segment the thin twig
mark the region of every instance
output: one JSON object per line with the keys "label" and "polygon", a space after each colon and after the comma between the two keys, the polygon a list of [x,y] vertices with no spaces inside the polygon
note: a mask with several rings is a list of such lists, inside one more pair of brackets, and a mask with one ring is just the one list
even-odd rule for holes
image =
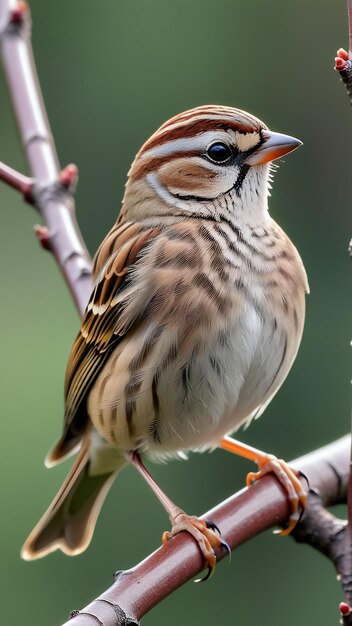
{"label": "thin twig", "polygon": [[32,190],[33,186],[33,179],[23,175],[12,168],[1,162],[0,163],[0,180],[4,182],[13,188],[21,193],[26,201],[32,204],[33,202]]}
{"label": "thin twig", "polygon": [[347,0],[347,7],[348,21],[349,41],[349,53],[351,59],[352,53],[352,2],[351,0]]}
{"label": "thin twig", "polygon": [[[0,0],[0,52],[20,132],[33,182],[7,166],[3,166],[1,179],[25,194],[27,200],[31,200],[41,214],[47,229],[45,239],[39,238],[52,251],[64,276],[80,314],[84,312],[92,289],[91,270],[91,262],[76,222],[73,195],[74,172],[71,165],[61,173],[55,147],[47,117],[36,71],[31,44],[31,31],[30,14],[27,4],[10,0]],[[29,189],[22,188],[28,183]]]}
{"label": "thin twig", "polygon": [[[349,482],[347,498],[348,507],[347,520],[347,526],[344,530],[343,535],[343,546],[345,567],[345,571],[341,576],[341,580],[345,595],[346,603],[342,603],[340,608],[344,624],[352,624],[352,450],[351,448],[350,461],[350,465]],[[337,56],[335,59],[335,68],[339,73],[341,80],[345,84],[350,101],[352,105],[352,0],[347,0],[348,27],[349,35],[349,49],[348,54],[344,49],[340,48],[337,52]],[[352,239],[349,245],[349,253],[352,257]]]}
{"label": "thin twig", "polygon": [[349,33],[349,50],[348,52],[341,48],[337,51],[337,57],[335,57],[335,68],[339,73],[341,80],[345,84],[347,91],[351,103],[352,105],[352,0],[347,0],[348,27]]}

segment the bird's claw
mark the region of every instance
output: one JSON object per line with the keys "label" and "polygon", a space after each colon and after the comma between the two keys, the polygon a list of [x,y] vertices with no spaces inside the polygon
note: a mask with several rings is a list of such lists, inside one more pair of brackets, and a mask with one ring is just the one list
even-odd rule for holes
{"label": "bird's claw", "polygon": [[203,578],[195,580],[195,582],[204,582],[212,576],[215,570],[216,562],[215,548],[222,548],[226,550],[228,554],[231,554],[231,549],[227,542],[220,538],[221,534],[220,530],[216,524],[211,520],[203,520],[195,516],[190,516],[182,512],[176,515],[172,520],[172,528],[170,532],[164,532],[162,538],[162,543],[164,544],[180,532],[185,531],[192,535],[197,542],[207,564],[208,571]]}
{"label": "bird's claw", "polygon": [[304,478],[305,482],[306,480],[307,486],[308,491],[310,488],[310,484],[309,480],[307,476],[303,471],[299,470],[297,470],[299,478]]}
{"label": "bird's claw", "polygon": [[278,531],[274,531],[274,534],[287,535],[291,533],[300,521],[306,507],[307,499],[307,493],[305,492],[299,479],[300,475],[305,477],[308,483],[308,479],[299,471],[289,466],[286,462],[271,455],[264,455],[258,459],[259,472],[251,472],[247,475],[246,482],[247,486],[258,480],[268,473],[274,473],[276,477],[287,493],[291,507],[291,513],[288,524],[286,528]]}
{"label": "bird's claw", "polygon": [[213,520],[206,519],[208,520],[205,520],[207,528],[212,530],[216,530],[219,534],[221,537],[221,532],[219,528]]}

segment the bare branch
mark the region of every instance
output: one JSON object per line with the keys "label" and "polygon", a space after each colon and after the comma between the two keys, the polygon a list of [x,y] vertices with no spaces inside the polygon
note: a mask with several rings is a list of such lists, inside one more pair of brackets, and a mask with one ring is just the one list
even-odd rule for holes
{"label": "bare branch", "polygon": [[3,0],[0,4],[0,51],[18,124],[33,181],[19,174],[7,166],[0,165],[0,179],[23,193],[27,201],[31,201],[41,213],[47,229],[47,246],[53,253],[69,287],[79,312],[83,314],[92,290],[91,269],[91,262],[76,222],[73,195],[73,184],[77,171],[68,166],[61,174],[58,160],[45,109],[34,62],[30,38],[31,32],[30,16],[28,7],[25,3],[12,0]]}
{"label": "bare branch", "polygon": [[351,606],[352,600],[352,557],[348,523],[347,521],[338,519],[324,508],[320,494],[317,492],[311,491],[309,495],[309,506],[302,522],[293,533],[294,538],[299,542],[306,542],[329,558],[334,565],[346,599]]}
{"label": "bare branch", "polygon": [[[350,455],[350,463],[349,482],[347,499],[348,507],[347,523],[339,531],[337,523],[336,530],[338,540],[332,542],[330,553],[330,557],[339,571],[342,586],[344,590],[346,602],[340,605],[340,610],[342,617],[343,624],[347,624],[352,625],[352,449]],[[339,72],[341,80],[345,84],[350,101],[352,105],[352,0],[347,0],[348,25],[349,35],[349,51],[347,52],[341,47],[337,52],[337,56],[335,59],[335,69]],[[320,519],[322,526],[329,523],[328,518],[320,515]],[[349,244],[349,253],[352,257],[352,239]]]}
{"label": "bare branch", "polygon": [[[154,606],[187,581],[197,576],[204,566],[198,546],[189,534],[181,533],[132,569],[124,572],[118,572],[114,584],[100,596],[81,611],[73,611],[71,620],[63,626],[123,626],[136,624]],[[233,549],[263,531],[275,525],[285,525],[290,513],[286,494],[274,477],[268,475],[248,489],[244,489],[205,514],[205,518],[212,519],[221,529],[224,538]],[[320,492],[322,502],[326,505],[343,501],[346,497],[349,467],[350,437],[347,436],[319,450],[294,461],[292,465],[302,470],[308,478],[312,490]],[[216,553],[219,560],[226,556],[225,551]],[[307,510],[309,516],[312,500],[311,495]]]}
{"label": "bare branch", "polygon": [[352,0],[347,0],[348,25],[349,35],[349,50],[348,52],[341,48],[337,51],[337,57],[335,57],[335,68],[339,73],[341,80],[345,84],[347,91],[351,103],[352,105]]}

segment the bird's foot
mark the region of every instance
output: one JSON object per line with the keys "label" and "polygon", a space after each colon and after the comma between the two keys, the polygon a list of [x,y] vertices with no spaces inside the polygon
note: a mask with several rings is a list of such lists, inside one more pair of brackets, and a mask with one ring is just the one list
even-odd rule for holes
{"label": "bird's foot", "polygon": [[223,548],[230,556],[231,552],[230,546],[221,538],[221,534],[219,529],[213,521],[200,519],[195,516],[190,516],[172,502],[168,496],[164,493],[150,473],[144,465],[138,453],[134,452],[129,457],[130,461],[144,478],[156,495],[169,515],[172,526],[171,532],[164,532],[162,539],[163,544],[179,533],[185,531],[192,535],[197,542],[207,564],[208,570],[207,575],[202,579],[195,581],[199,582],[207,580],[214,573],[216,562],[215,548]]}
{"label": "bird's foot", "polygon": [[259,472],[250,472],[246,478],[246,483],[248,487],[253,483],[269,473],[274,473],[277,478],[287,493],[291,506],[291,514],[289,519],[288,526],[280,531],[275,531],[275,534],[284,535],[290,534],[299,522],[305,510],[307,501],[307,493],[305,492],[299,479],[301,473],[297,470],[289,466],[284,460],[275,458],[275,456],[267,454],[263,454],[256,460],[259,467]]}
{"label": "bird's foot", "polygon": [[179,509],[174,515],[170,516],[172,527],[170,532],[167,531],[163,533],[162,540],[163,544],[179,533],[185,531],[192,535],[197,542],[207,564],[208,571],[205,577],[201,579],[198,579],[194,582],[202,582],[210,578],[214,572],[216,564],[216,558],[215,549],[220,547],[225,549],[231,555],[231,550],[229,546],[225,541],[221,539],[221,534],[219,529],[213,521],[209,520],[204,520],[197,517],[188,515]]}

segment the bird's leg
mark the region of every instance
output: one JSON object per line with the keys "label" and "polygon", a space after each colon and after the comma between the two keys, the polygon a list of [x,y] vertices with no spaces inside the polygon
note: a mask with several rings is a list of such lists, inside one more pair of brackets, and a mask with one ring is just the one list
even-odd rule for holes
{"label": "bird's leg", "polygon": [[164,544],[170,539],[182,531],[186,531],[194,537],[198,544],[207,564],[208,572],[203,581],[209,578],[213,573],[215,568],[216,562],[215,548],[223,547],[230,554],[230,549],[227,543],[221,539],[220,531],[214,522],[187,515],[184,511],[174,504],[156,482],[144,465],[138,453],[134,452],[129,455],[129,460],[142,476],[155,494],[168,514],[172,525],[171,532],[164,532],[162,536],[162,543]]}
{"label": "bird's leg", "polygon": [[297,470],[289,466],[285,461],[278,459],[274,456],[242,443],[226,435],[219,443],[219,447],[255,462],[259,468],[259,472],[250,472],[246,478],[246,483],[248,487],[254,482],[261,478],[269,472],[273,473],[287,492],[291,507],[291,513],[288,525],[285,529],[278,531],[278,534],[285,535],[290,534],[299,521],[301,516],[305,509],[307,500],[307,496],[298,477],[302,474]]}

